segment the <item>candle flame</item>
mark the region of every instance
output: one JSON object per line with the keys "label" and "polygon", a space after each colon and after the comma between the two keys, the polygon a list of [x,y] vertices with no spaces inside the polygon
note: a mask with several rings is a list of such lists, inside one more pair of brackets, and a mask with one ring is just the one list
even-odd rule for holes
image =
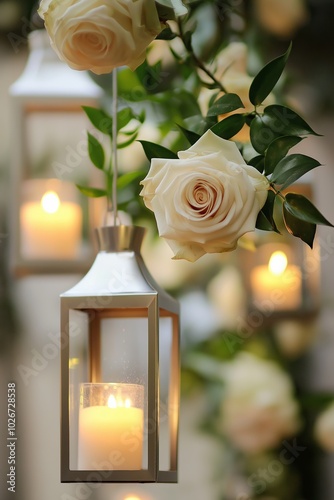
{"label": "candle flame", "polygon": [[288,261],[287,257],[285,253],[281,251],[276,251],[271,255],[268,266],[270,272],[275,275],[278,276],[282,275],[286,269],[288,262]]}
{"label": "candle flame", "polygon": [[110,397],[109,395],[108,402],[108,407],[111,408],[116,408],[118,406],[117,403],[115,396],[111,395]]}
{"label": "candle flame", "polygon": [[56,213],[59,208],[60,204],[60,200],[56,192],[52,191],[47,191],[43,196],[41,200],[41,204],[44,211],[50,214]]}
{"label": "candle flame", "polygon": [[108,403],[107,404],[109,408],[114,408],[121,407],[130,408],[131,406],[131,400],[128,398],[127,397],[123,403],[123,400],[121,399],[116,399],[114,395],[110,395],[108,399]]}

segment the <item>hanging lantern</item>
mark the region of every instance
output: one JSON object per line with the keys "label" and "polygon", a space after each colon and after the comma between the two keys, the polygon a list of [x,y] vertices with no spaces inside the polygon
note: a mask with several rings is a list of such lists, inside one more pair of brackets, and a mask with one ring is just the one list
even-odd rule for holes
{"label": "hanging lantern", "polygon": [[158,286],[148,272],[140,253],[140,248],[145,229],[137,227],[120,225],[103,227],[97,230],[100,251],[88,274],[72,289],[61,295],[61,356],[62,400],[61,419],[61,482],[177,482],[177,453],[179,398],[179,307],[177,302]]}
{"label": "hanging lantern", "polygon": [[[287,319],[304,321],[317,316],[319,309],[320,262],[320,250],[317,238],[313,241],[313,250],[300,239],[289,237],[284,228],[280,206],[275,219],[282,234],[271,232],[258,232],[255,236],[256,251],[240,250],[239,255],[240,268],[243,274],[248,300],[248,321],[253,324],[255,328],[260,328],[274,324],[278,321]],[[312,199],[312,188],[305,175],[305,181],[295,184],[294,191]]]}
{"label": "hanging lantern", "polygon": [[[10,88],[12,125],[15,147],[12,151],[11,184],[13,205],[10,210],[11,268],[16,276],[30,273],[79,272],[87,270],[93,258],[90,240],[91,227],[95,227],[96,223],[93,204],[88,205],[76,192],[75,183],[85,183],[92,176],[88,157],[86,131],[89,127],[89,123],[82,109],[82,105],[93,106],[97,105],[102,95],[102,90],[86,73],[73,70],[60,60],[51,47],[47,33],[42,29],[29,33],[29,57],[23,72]],[[41,253],[47,243],[45,232],[43,245],[36,244],[43,236],[43,230],[46,226],[55,239],[60,235],[59,224],[66,235],[73,240],[71,250],[63,252],[61,245],[54,245],[52,250]],[[43,208],[42,197],[53,191],[59,199],[59,210],[49,212]]]}
{"label": "hanging lantern", "polygon": [[284,319],[304,319],[316,316],[319,309],[319,251],[316,239],[312,250],[300,240],[294,239],[284,240],[283,236],[271,234],[265,236],[258,244],[256,252],[248,251],[242,251],[241,266],[243,271],[248,300],[248,308],[249,318],[252,317],[259,327]]}

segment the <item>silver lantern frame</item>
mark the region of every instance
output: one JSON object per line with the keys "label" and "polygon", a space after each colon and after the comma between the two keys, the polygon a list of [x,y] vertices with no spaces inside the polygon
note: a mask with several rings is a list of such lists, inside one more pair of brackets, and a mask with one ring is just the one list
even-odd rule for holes
{"label": "silver lantern frame", "polygon": [[[143,228],[128,226],[110,226],[97,229],[100,250],[90,271],[76,287],[61,295],[61,462],[61,482],[159,482],[172,483],[177,482],[179,401],[180,397],[179,306],[177,301],[160,288],[149,273],[140,254],[140,245],[145,232]],[[147,357],[147,418],[150,423],[150,430],[147,436],[147,468],[138,470],[71,470],[70,465],[70,345],[71,329],[69,317],[71,309],[92,313],[92,319],[89,323],[89,382],[100,382],[101,375],[100,370],[100,322],[103,317],[147,317],[148,352]],[[160,470],[159,461],[159,390],[160,378],[159,355],[159,317],[171,317],[172,333],[169,366],[168,416],[169,420],[169,470]],[[130,287],[132,291],[126,289],[100,293],[94,292],[94,274],[98,273],[98,261],[101,256],[116,260],[121,270],[123,257],[132,260],[138,271],[138,280],[134,279]],[[112,272],[112,268],[104,268],[105,280]],[[87,278],[90,284],[86,288]]]}

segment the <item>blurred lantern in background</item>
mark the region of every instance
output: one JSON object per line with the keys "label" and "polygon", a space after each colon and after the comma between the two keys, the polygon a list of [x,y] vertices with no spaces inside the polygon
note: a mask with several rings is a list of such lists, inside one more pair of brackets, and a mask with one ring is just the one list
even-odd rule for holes
{"label": "blurred lantern in background", "polygon": [[[257,313],[261,319],[260,327],[273,324],[280,320],[292,319],[301,320],[308,318],[313,318],[317,315],[319,308],[319,297],[320,261],[317,239],[314,240],[313,249],[311,249],[298,238],[285,237],[281,234],[263,232],[255,237],[256,251],[241,250],[240,267],[243,273],[248,299],[248,305],[247,309],[249,313]],[[310,189],[309,184],[296,186],[295,191],[310,196]]]}
{"label": "blurred lantern in background", "polygon": [[11,266],[17,276],[33,272],[73,272],[86,270],[92,258],[89,240],[91,231],[90,227],[95,225],[93,206],[83,205],[87,200],[80,200],[73,185],[88,177],[88,159],[86,130],[89,124],[81,108],[84,105],[96,106],[102,95],[100,87],[91,80],[87,73],[71,70],[66,64],[61,62],[50,46],[46,30],[36,30],[29,34],[29,57],[23,73],[10,89],[13,122],[12,127],[16,146],[12,151],[11,177],[13,206],[10,211],[11,221]]}

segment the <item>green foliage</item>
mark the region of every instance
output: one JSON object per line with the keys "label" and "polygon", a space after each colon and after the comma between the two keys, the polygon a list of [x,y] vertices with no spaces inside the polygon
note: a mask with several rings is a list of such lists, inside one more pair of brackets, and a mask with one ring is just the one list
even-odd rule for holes
{"label": "green foliage", "polygon": [[274,219],[274,209],[276,197],[277,196],[271,189],[268,193],[267,199],[264,205],[259,213],[256,224],[257,228],[262,230],[279,232],[276,223]]}
{"label": "green foliage", "polygon": [[281,185],[280,189],[284,189],[290,185],[301,177],[308,172],[317,167],[321,164],[316,160],[312,158],[305,155],[299,154],[293,154],[286,157],[279,161],[273,171],[271,178],[271,182]]}
{"label": "green foliage", "polygon": [[[254,78],[249,90],[249,99],[254,108],[246,111],[241,98],[237,93],[229,93],[201,59],[197,50],[205,50],[205,33],[198,38],[196,29],[203,21],[203,6],[201,2],[191,2],[188,6],[188,16],[177,20],[177,25],[166,25],[157,38],[167,43],[177,37],[183,44],[183,52],[169,47],[174,60],[167,68],[160,59],[152,64],[146,60],[133,72],[126,68],[118,70],[118,88],[122,105],[117,114],[117,149],[125,149],[138,140],[139,130],[147,115],[155,118],[163,140],[172,130],[175,135],[174,141],[168,147],[146,140],[139,140],[149,163],[153,158],[178,159],[177,152],[196,143],[208,129],[225,140],[231,140],[246,125],[249,129],[251,145],[257,154],[247,162],[267,178],[270,186],[266,202],[257,217],[256,226],[259,230],[279,232],[282,228],[312,246],[317,224],[331,225],[309,201],[300,195],[284,192],[304,175],[321,165],[318,161],[308,156],[290,151],[309,135],[319,136],[306,121],[293,110],[283,104],[272,104],[263,108],[259,107],[274,90],[283,75],[291,50],[291,43],[286,52],[264,65]],[[106,190],[79,186],[81,192],[89,196],[110,195],[113,181],[111,160],[107,159],[101,143],[92,134],[88,133],[88,146],[89,156],[94,166],[105,174]],[[137,200],[140,180],[145,174],[143,169],[121,175],[117,180],[120,208],[138,206],[135,210],[141,212],[143,208],[141,199]],[[112,118],[103,110],[85,106],[84,110],[93,126],[99,131],[111,138],[113,133]],[[204,87],[211,90],[207,111],[203,112],[198,100]],[[162,0],[157,3],[161,18],[170,15],[169,9],[173,8],[171,0]],[[275,219],[278,206],[282,212],[283,222],[279,230]],[[283,201],[280,207],[277,200]]]}
{"label": "green foliage", "polygon": [[162,146],[148,141],[141,140],[140,143],[142,144],[143,148],[148,160],[150,161],[154,158],[159,158],[176,159],[178,158],[177,154]]}
{"label": "green foliage", "polygon": [[276,166],[287,154],[289,150],[300,142],[303,138],[296,136],[289,136],[285,136],[279,137],[273,141],[268,147],[265,154],[264,165],[264,170],[266,175],[272,174]]}
{"label": "green foliage", "polygon": [[241,114],[234,114],[218,122],[218,123],[211,127],[211,131],[220,137],[224,139],[230,139],[240,131],[243,127],[245,123],[245,116]]}
{"label": "green foliage", "polygon": [[105,156],[103,147],[100,143],[93,135],[88,132],[87,134],[88,138],[88,150],[90,159],[92,162],[98,169],[103,170],[104,168],[105,160]]}
{"label": "green foliage", "polygon": [[82,186],[77,184],[77,187],[82,194],[88,197],[95,198],[102,197],[107,195],[107,191],[99,188],[95,188]]}
{"label": "green foliage", "polygon": [[240,98],[237,94],[229,93],[230,94],[225,94],[218,99],[212,104],[207,113],[208,117],[212,116],[216,116],[228,113],[244,107],[244,106]]}
{"label": "green foliage", "polygon": [[187,9],[180,0],[155,0],[156,5],[158,12],[160,20],[175,20],[179,17],[187,14]]}
{"label": "green foliage", "polygon": [[290,214],[303,221],[315,224],[319,224],[334,227],[305,196],[299,194],[293,193],[289,193],[285,196],[284,207]]}
{"label": "green foliage", "polygon": [[260,105],[268,96],[272,91],[276,85],[283,72],[291,50],[291,43],[286,53],[270,62],[262,68],[253,81],[250,87],[249,94],[249,98],[251,102],[254,106]]}
{"label": "green foliage", "polygon": [[82,107],[93,126],[98,130],[104,134],[112,136],[112,119],[104,110],[92,107],[86,106]]}
{"label": "green foliage", "polygon": [[257,169],[260,173],[263,173],[264,169],[264,167],[265,157],[262,155],[257,155],[250,160],[249,159],[248,164],[252,166]]}
{"label": "green foliage", "polygon": [[285,203],[283,206],[283,218],[285,226],[289,233],[294,236],[299,238],[306,243],[312,248],[315,235],[316,231],[316,224],[312,223],[302,220],[294,215],[287,209],[287,205]]}

